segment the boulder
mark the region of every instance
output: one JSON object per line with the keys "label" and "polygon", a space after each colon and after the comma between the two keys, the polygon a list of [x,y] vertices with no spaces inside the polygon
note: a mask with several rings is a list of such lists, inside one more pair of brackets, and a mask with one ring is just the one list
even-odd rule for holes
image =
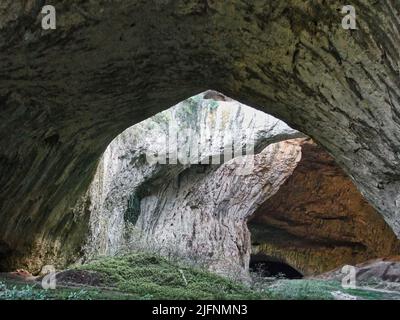
{"label": "boulder", "polygon": [[[391,257],[383,258],[371,260],[354,266],[356,273],[356,281],[362,284],[371,283],[376,283],[382,281],[387,282],[400,283],[400,256],[395,257]],[[337,280],[341,281],[346,274],[342,272],[342,268],[340,268],[335,270],[325,273],[319,276],[320,279]]]}

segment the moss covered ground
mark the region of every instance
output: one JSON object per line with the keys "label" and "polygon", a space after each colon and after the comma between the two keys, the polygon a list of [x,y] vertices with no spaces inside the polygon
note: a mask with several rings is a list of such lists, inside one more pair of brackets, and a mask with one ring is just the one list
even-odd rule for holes
{"label": "moss covered ground", "polygon": [[[191,267],[179,262],[171,261],[161,257],[144,253],[140,253],[122,256],[102,258],[77,267],[73,267],[57,276],[57,288],[53,290],[44,290],[41,286],[40,281],[26,281],[4,275],[0,277],[0,299],[47,300],[47,299],[76,300],[82,299],[87,300],[101,299],[110,300],[114,299],[123,300],[129,299],[140,300],[162,299],[179,300],[197,299],[220,300],[252,299],[317,300],[330,300],[335,298],[352,298],[372,300],[387,299],[400,299],[400,294],[393,291],[377,290],[361,288],[355,289],[343,289],[338,281],[305,279],[299,280],[276,279],[271,281],[256,283],[249,285],[233,281],[198,268]],[[94,283],[87,283],[87,275],[95,279]]]}
{"label": "moss covered ground", "polygon": [[191,267],[156,256],[148,254],[133,254],[117,258],[113,257],[103,258],[86,265],[81,266],[80,269],[99,272],[104,275],[104,280],[106,284],[115,288],[120,291],[129,293],[135,295],[140,299],[225,299],[229,300],[240,299],[258,299],[263,298],[261,294],[254,291],[244,285],[203,270]]}

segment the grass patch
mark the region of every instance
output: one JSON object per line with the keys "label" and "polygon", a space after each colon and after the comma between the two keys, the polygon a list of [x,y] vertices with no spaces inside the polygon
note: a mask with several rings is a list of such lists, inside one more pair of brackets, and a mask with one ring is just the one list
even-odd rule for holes
{"label": "grass patch", "polygon": [[22,283],[7,279],[0,281],[0,300],[86,300],[97,299],[103,295],[97,290],[73,289],[69,288],[58,288],[55,290],[45,290],[39,285],[35,283],[30,284]]}
{"label": "grass patch", "polygon": [[400,299],[400,292],[394,290],[386,284],[381,282],[364,284],[364,288],[350,289],[344,289],[339,281],[310,279],[292,280],[254,277],[251,287],[214,274],[199,268],[191,267],[180,262],[173,261],[148,253],[138,253],[123,256],[102,258],[81,266],[69,269],[57,274],[57,288],[53,290],[43,290],[40,281],[35,282],[12,278],[8,274],[0,275],[0,300],[50,300],[54,299],[67,300],[132,300],[155,299],[186,300],[193,299],[210,300],[265,299],[288,300],[330,300],[335,298],[333,294],[340,298],[348,298],[355,297],[369,300]]}
{"label": "grass patch", "polygon": [[190,267],[174,262],[169,261],[164,258],[145,253],[138,253],[119,257],[109,257],[100,259],[79,267],[80,269],[99,272],[104,275],[105,280],[107,284],[121,291],[134,295],[139,299],[222,299],[226,300],[247,299],[259,299],[264,298],[262,294],[254,291],[241,284],[211,273],[203,270]]}

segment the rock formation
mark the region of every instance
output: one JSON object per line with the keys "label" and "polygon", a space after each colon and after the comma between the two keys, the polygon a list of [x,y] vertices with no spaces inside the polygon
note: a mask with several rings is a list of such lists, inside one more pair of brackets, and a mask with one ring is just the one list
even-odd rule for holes
{"label": "rock formation", "polygon": [[[128,129],[114,140],[104,153],[90,188],[77,210],[90,214],[90,230],[85,249],[86,258],[103,254],[110,255],[135,249],[156,250],[164,254],[183,257],[192,262],[204,263],[211,269],[224,274],[244,276],[248,269],[250,250],[250,237],[246,225],[247,219],[263,201],[276,192],[281,184],[290,176],[300,157],[300,148],[288,142],[272,143],[282,140],[304,136],[277,119],[234,101],[226,102],[202,99],[201,95],[183,102],[170,109]],[[189,150],[190,163],[171,162],[174,156],[171,151],[178,152],[177,160],[182,159],[181,153]],[[252,146],[256,150],[263,150],[254,159],[252,154],[241,157],[242,152],[249,149],[246,145]],[[233,160],[226,159],[228,149],[236,156]]]}
{"label": "rock formation", "polygon": [[[399,290],[400,276],[400,256],[393,256],[382,259],[376,259],[355,265],[354,274],[356,282],[355,285],[371,285],[371,284],[383,286],[393,286],[397,283],[397,285],[391,290]],[[335,280],[342,281],[344,275],[350,275],[349,269],[338,268],[313,278]],[[384,288],[382,289],[389,289],[391,288]]]}
{"label": "rock formation", "polygon": [[351,178],[365,197],[380,212],[398,237],[400,233],[399,204],[400,178],[399,172],[400,106],[399,54],[400,50],[399,18],[400,2],[391,0],[377,2],[353,0],[357,16],[357,30],[346,30],[341,27],[343,1],[303,1],[299,0],[245,1],[240,0],[218,1],[188,0],[153,1],[136,0],[116,1],[53,1],[58,17],[57,30],[42,30],[41,24],[43,0],[3,0],[0,5],[0,103],[1,107],[0,144],[0,256],[7,257],[0,262],[2,268],[30,266],[35,267],[48,263],[64,264],[73,260],[85,237],[88,226],[88,215],[77,215],[73,209],[88,187],[94,175],[99,159],[109,143],[125,129],[197,93],[212,88],[242,102],[271,114],[311,137],[328,151]]}
{"label": "rock formation", "polygon": [[240,175],[235,172],[247,164],[237,165],[233,159],[215,170],[211,167],[205,169],[203,173],[199,173],[200,168],[195,166],[183,172],[176,178],[160,185],[142,199],[139,219],[137,225],[140,231],[139,241],[144,241],[144,248],[158,249],[160,253],[180,257],[208,268],[218,273],[233,277],[246,278],[248,271],[251,247],[250,236],[247,226],[247,220],[262,202],[278,191],[280,185],[290,176],[301,156],[301,148],[295,144],[286,141],[270,145],[254,158],[254,171],[247,175]]}
{"label": "rock formation", "polygon": [[[102,254],[109,255],[136,250],[154,251],[174,258],[178,257],[225,275],[246,278],[251,254],[287,263],[305,275],[318,274],[345,264],[355,264],[373,258],[400,253],[400,243],[382,218],[363,198],[347,175],[337,165],[331,156],[310,140],[294,139],[302,135],[274,118],[234,101],[227,102],[220,93],[206,92],[203,100],[202,95],[192,98],[125,131],[110,144],[102,158],[87,196],[82,199],[82,211],[90,214],[90,231],[85,248],[85,259]],[[242,151],[246,144],[254,144],[261,152],[255,156],[250,169],[245,175],[237,174],[236,169],[249,165],[250,156],[236,158],[225,163],[219,162],[232,138],[238,139],[236,149]],[[190,163],[170,162],[181,159],[182,152],[188,152]],[[251,235],[246,225],[249,218]]]}
{"label": "rock formation", "polygon": [[395,255],[400,253],[400,242],[390,228],[376,211],[363,198],[350,179],[337,165],[332,157],[311,141],[301,142],[302,157],[293,173],[280,188],[278,192],[261,205],[249,221],[249,227],[252,235],[253,253],[266,259],[277,259],[289,264],[305,275],[313,275],[332,270],[346,264],[355,265],[373,258]]}

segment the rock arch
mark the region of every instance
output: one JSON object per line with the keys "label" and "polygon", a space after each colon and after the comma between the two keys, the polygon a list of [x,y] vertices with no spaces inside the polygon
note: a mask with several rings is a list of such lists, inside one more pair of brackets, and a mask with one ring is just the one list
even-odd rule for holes
{"label": "rock arch", "polygon": [[58,17],[57,30],[43,31],[40,27],[40,1],[5,0],[0,7],[0,58],[1,64],[0,103],[1,107],[0,178],[0,242],[11,254],[1,263],[3,268],[18,265],[40,266],[42,262],[66,263],[81,244],[88,217],[76,214],[72,209],[90,182],[100,155],[111,140],[124,129],[184,99],[208,88],[213,88],[235,99],[268,112],[310,136],[327,150],[354,180],[359,189],[382,215],[399,237],[400,231],[398,214],[399,200],[400,85],[399,74],[399,2],[391,0],[381,1],[377,4],[356,0],[358,31],[350,31],[341,29],[341,1],[239,1],[172,0],[167,2],[137,0],[88,2],[74,1],[54,1]]}

